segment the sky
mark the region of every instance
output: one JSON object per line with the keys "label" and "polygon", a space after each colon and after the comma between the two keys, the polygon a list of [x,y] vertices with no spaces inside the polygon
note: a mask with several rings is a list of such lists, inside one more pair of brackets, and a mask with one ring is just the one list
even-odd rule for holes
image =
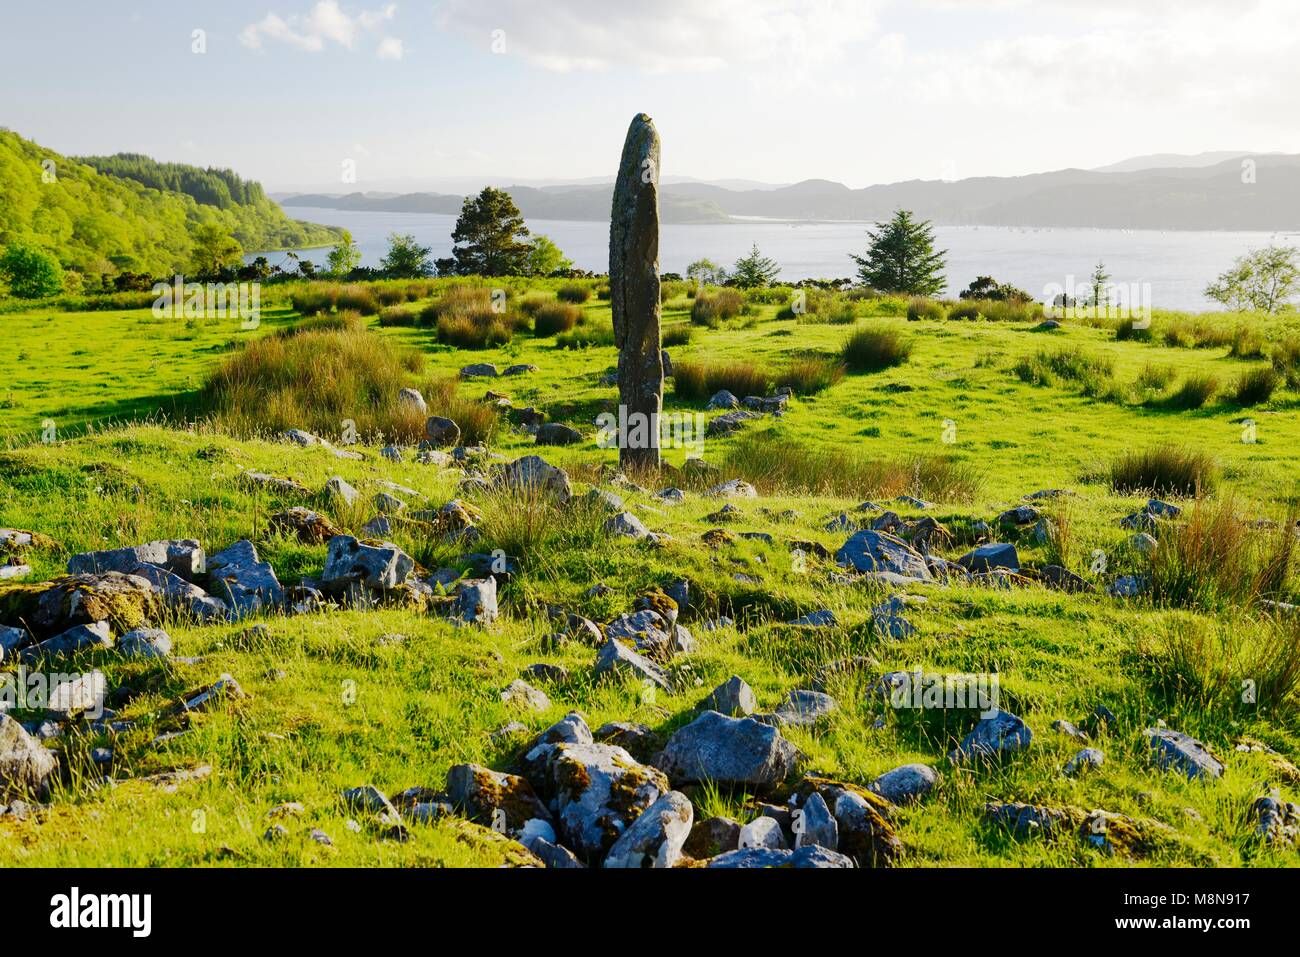
{"label": "sky", "polygon": [[160,159],[227,167],[276,189],[395,190],[468,177],[507,183],[613,176],[629,121],[638,111],[652,115],[663,141],[663,175],[789,183],[819,177],[858,187],[901,180],[1020,174],[1105,164],[1144,153],[1223,150],[1300,152],[1294,93],[1300,88],[1300,37],[1295,0],[557,0],[361,0],[125,0],[82,2],[0,0],[0,124],[66,155],[143,152]]}

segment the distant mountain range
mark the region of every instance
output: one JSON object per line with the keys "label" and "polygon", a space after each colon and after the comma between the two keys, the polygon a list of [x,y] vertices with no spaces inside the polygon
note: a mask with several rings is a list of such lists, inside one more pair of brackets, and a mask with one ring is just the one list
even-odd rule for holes
{"label": "distant mountain range", "polygon": [[[1192,156],[1164,154],[1136,158],[1093,170],[1071,169],[1015,177],[977,177],[956,181],[914,180],[854,190],[838,182],[813,179],[789,185],[735,189],[712,182],[666,179],[660,188],[662,221],[674,224],[724,223],[749,218],[795,221],[879,221],[901,207],[943,225],[1124,228],[1128,229],[1300,231],[1300,155],[1225,152]],[[527,220],[607,221],[612,201],[611,183],[506,187]],[[273,194],[283,205],[386,212],[458,213],[464,197],[449,193],[354,193],[344,195],[323,193]]]}

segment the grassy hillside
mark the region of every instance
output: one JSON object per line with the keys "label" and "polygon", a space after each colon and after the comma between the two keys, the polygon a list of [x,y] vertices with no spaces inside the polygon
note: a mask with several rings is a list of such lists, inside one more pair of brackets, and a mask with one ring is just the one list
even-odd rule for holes
{"label": "grassy hillside", "polygon": [[303,247],[333,242],[338,234],[331,228],[288,219],[277,204],[265,197],[259,185],[178,164],[158,164],[146,157],[91,158],[83,162],[54,153],[8,130],[0,130],[0,245],[27,239],[57,251],[64,266],[91,277],[128,271],[162,276],[189,266],[192,230],[203,223],[220,223],[248,250]]}
{"label": "grassy hillside", "polygon": [[[216,323],[158,324],[146,312],[12,315],[0,367],[39,368],[0,399],[0,525],[47,535],[22,553],[35,583],[61,575],[70,554],[165,538],[199,538],[211,553],[248,536],[286,585],[320,575],[327,549],[269,530],[270,514],[304,504],[355,535],[375,513],[367,500],[395,482],[412,510],[464,499],[481,512],[476,552],[502,548],[520,564],[501,591],[502,617],[488,628],[462,628],[417,607],[326,611],[202,627],[166,619],[175,657],[141,662],[96,649],[73,662],[106,671],[119,733],[73,724],[56,743],[65,770],[48,807],[23,820],[0,816],[0,863],[22,865],[518,863],[520,847],[454,816],[410,827],[408,842],[386,840],[339,801],[341,790],[370,783],[391,796],[414,786],[440,792],[455,763],[514,768],[528,739],[576,708],[593,728],[609,720],[645,723],[662,743],[728,675],[744,677],[764,712],[820,677],[839,708],[815,727],[781,729],[803,754],[799,774],[809,770],[859,787],[911,761],[935,767],[944,779],[924,801],[889,812],[905,866],[1296,865],[1296,849],[1260,842],[1253,802],[1271,787],[1292,801],[1300,794],[1300,703],[1295,675],[1300,623],[1271,617],[1255,594],[1175,590],[1170,562],[1194,560],[1205,529],[1245,571],[1294,530],[1242,532],[1248,519],[1285,520],[1296,505],[1297,393],[1283,385],[1262,405],[1240,405],[1234,383],[1270,360],[1231,358],[1228,346],[1194,348],[1121,338],[1104,326],[929,319],[908,323],[905,301],[857,302],[850,324],[780,318],[782,294],[712,326],[691,324],[693,300],[676,287],[665,308],[665,332],[680,382],[745,374],[807,386],[780,417],[764,414],[732,435],[707,437],[702,456],[721,470],[706,482],[677,469],[639,480],[644,492],[610,481],[617,452],[596,447],[593,418],[617,405],[613,347],[558,348],[581,337],[601,342],[609,305],[591,297],[568,332],[537,337],[523,319],[556,299],[557,282],[512,290],[510,342],[485,349],[454,348],[445,281],[409,286],[380,318],[324,317],[312,333],[286,336],[300,316],[286,303],[250,333]],[[368,336],[375,358],[393,348],[402,363],[366,362],[342,397],[381,417],[401,385],[422,386],[434,412],[478,406],[489,389],[583,432],[579,444],[538,447],[505,411],[488,449],[504,461],[535,453],[568,470],[578,497],[600,486],[666,540],[656,545],[606,536],[602,515],[462,484],[492,460],[452,466],[389,459],[363,434],[357,460],[275,439],[272,413],[322,388],[300,364],[332,336]],[[955,560],[986,535],[1016,544],[1024,577],[894,586],[846,574],[829,557],[856,524],[881,515],[857,509],[868,498],[912,521],[930,515],[948,531],[934,551]],[[594,680],[595,647],[554,636],[553,605],[603,623],[631,609],[638,594],[685,579],[692,599],[680,614],[699,646],[670,660],[674,689],[648,696],[637,682]],[[885,671],[998,674],[1003,705],[1033,729],[1032,745],[992,763],[950,764],[945,756],[976,724],[971,711],[889,709],[868,691]],[[1216,483],[1204,500],[1169,495],[1185,512],[1158,525],[1156,558],[1141,555],[1120,520],[1144,507],[1149,494],[1113,486],[1111,468],[1129,453],[1172,444],[1201,452]],[[990,800],[1103,810],[1165,825],[1151,846],[1106,853],[1071,835],[1018,839],[984,818]],[[834,361],[853,329],[892,331],[912,344],[908,360],[872,373],[846,369],[822,382],[792,359]],[[1160,722],[1201,739],[1227,767],[1221,778],[1198,781],[1152,767],[1145,730]],[[253,397],[207,388],[212,373],[247,341],[282,337],[263,354],[270,386]],[[426,571],[467,568],[466,545],[444,540],[422,522],[396,522],[389,537]],[[696,821],[722,814],[744,823],[787,793],[686,786]],[[248,696],[179,720],[168,705],[228,672]],[[550,697],[540,712],[508,706],[500,692],[535,663],[564,666],[568,674],[528,679]],[[1081,743],[1052,728],[1057,719],[1087,726],[1106,763],[1079,777],[1061,773]],[[1041,488],[1076,493],[1033,502],[1057,531],[997,526],[996,517]],[[912,634],[891,639],[872,623],[888,594],[907,595]],[[738,514],[716,517],[725,500],[703,494],[715,477],[751,480],[761,495],[732,500]],[[1165,591],[1121,600],[1103,591],[1119,574],[1151,575]],[[464,365],[536,365],[517,377],[447,384]],[[157,411],[206,417],[191,428],[105,423]],[[1186,381],[1209,374],[1220,384],[1200,409],[1172,403]],[[252,491],[240,476],[254,470],[297,481],[305,492]],[[1057,563],[1081,575],[1086,591],[1046,588],[1041,569]],[[338,475],[361,491],[360,504],[347,508],[322,491]],[[281,840],[265,840],[275,806],[301,803]],[[199,766],[211,774],[165,787],[149,776]],[[786,623],[818,609],[834,612],[835,625],[808,629]],[[667,409],[720,416],[668,388]],[[307,427],[337,443],[333,408]],[[869,655],[859,671],[823,672],[828,663]],[[299,288],[298,307],[313,312],[322,287]],[[58,442],[36,441],[43,417],[59,424]],[[1289,573],[1269,595],[1293,600],[1297,584]],[[686,490],[678,506],[654,495],[673,484]],[[363,382],[371,367],[387,378],[377,396]],[[1114,713],[1113,724],[1083,722],[1100,705]],[[1256,443],[1243,443],[1243,418],[1254,419]],[[1213,320],[1229,327],[1257,320],[1242,314]],[[1261,690],[1250,702],[1238,693],[1245,678]],[[91,764],[93,749],[112,748],[108,764]],[[313,827],[330,835],[332,848],[307,838]],[[894,499],[903,493],[931,500],[927,508]],[[1157,330],[1188,320],[1162,315]],[[705,630],[721,614],[735,623]]]}

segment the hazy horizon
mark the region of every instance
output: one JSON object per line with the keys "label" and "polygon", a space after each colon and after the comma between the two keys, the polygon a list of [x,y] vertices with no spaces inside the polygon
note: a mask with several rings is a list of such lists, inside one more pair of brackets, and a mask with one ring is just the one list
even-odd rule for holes
{"label": "hazy horizon", "polygon": [[853,188],[907,180],[1019,175],[1073,167],[1094,168],[1143,154],[1221,151],[1300,152],[1300,132],[1290,120],[1290,95],[1300,82],[1300,40],[1285,2],[1153,2],[1140,9],[1117,0],[998,0],[898,2],[891,0],[721,2],[705,8],[674,0],[615,10],[590,2],[559,2],[536,8],[520,2],[348,3],[337,0],[235,0],[217,11],[194,12],[153,0],[111,10],[82,1],[10,10],[0,44],[0,73],[6,89],[0,123],[65,155],[143,152],[159,159],[230,168],[279,192],[336,184],[337,192],[388,190],[392,183],[463,179],[547,181],[611,177],[629,119],[638,110],[652,114],[664,140],[664,175],[781,184],[813,178],[839,181]]}

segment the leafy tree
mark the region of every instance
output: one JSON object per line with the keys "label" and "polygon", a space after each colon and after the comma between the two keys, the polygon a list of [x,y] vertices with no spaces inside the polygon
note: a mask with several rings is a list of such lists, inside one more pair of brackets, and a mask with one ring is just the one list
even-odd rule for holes
{"label": "leafy tree", "polygon": [[878,223],[876,231],[868,230],[869,244],[866,256],[849,255],[859,265],[858,276],[863,284],[882,291],[915,295],[933,296],[942,292],[946,285],[943,275],[946,250],[935,251],[933,229],[929,221],[916,221],[910,211],[899,209],[887,223]]}
{"label": "leafy tree", "polygon": [[344,230],[342,240],[330,252],[327,259],[327,271],[333,276],[345,276],[358,266],[361,260],[361,253],[350,233]]}
{"label": "leafy tree", "polygon": [[525,269],[526,275],[539,276],[547,276],[553,273],[572,269],[573,261],[567,258],[556,244],[545,235],[537,234],[529,245],[529,249]]}
{"label": "leafy tree", "polygon": [[444,263],[440,261],[440,271],[449,271],[461,275],[495,276],[524,274],[528,268],[532,245],[522,239],[530,234],[519,211],[509,193],[486,186],[478,196],[466,198],[452,235],[454,244],[451,270],[443,270]]}
{"label": "leafy tree", "polygon": [[8,285],[10,293],[16,298],[35,299],[54,295],[62,291],[64,280],[63,270],[56,256],[47,250],[28,242],[18,241],[8,245],[0,255],[0,278]]}
{"label": "leafy tree", "polygon": [[1029,293],[1010,284],[1000,283],[990,276],[979,276],[964,290],[958,294],[960,300],[988,300],[1018,302],[1029,302],[1034,299]]}
{"label": "leafy tree", "polygon": [[750,254],[737,260],[729,279],[738,288],[750,288],[766,286],[775,280],[780,271],[780,267],[774,260],[762,256],[755,242],[752,247]]}
{"label": "leafy tree", "polygon": [[420,278],[428,276],[433,272],[430,260],[431,251],[430,247],[419,245],[413,235],[392,233],[388,236],[389,249],[381,261],[381,268],[385,274],[391,278]]}
{"label": "leafy tree", "polygon": [[720,284],[726,280],[725,270],[708,258],[702,258],[690,264],[687,269],[686,275],[688,279],[702,285],[715,284]]}
{"label": "leafy tree", "polygon": [[1254,309],[1272,314],[1285,307],[1300,287],[1300,251],[1296,247],[1271,245],[1262,249],[1251,251],[1235,260],[1234,264],[1205,289],[1206,296],[1233,310]]}
{"label": "leafy tree", "polygon": [[192,269],[197,276],[216,276],[226,267],[238,265],[243,255],[243,250],[239,242],[222,226],[216,223],[206,223],[199,226],[193,234]]}
{"label": "leafy tree", "polygon": [[1091,305],[1098,308],[1110,302],[1110,292],[1109,288],[1111,277],[1102,261],[1099,261],[1093,271],[1091,278],[1092,293],[1091,298]]}

